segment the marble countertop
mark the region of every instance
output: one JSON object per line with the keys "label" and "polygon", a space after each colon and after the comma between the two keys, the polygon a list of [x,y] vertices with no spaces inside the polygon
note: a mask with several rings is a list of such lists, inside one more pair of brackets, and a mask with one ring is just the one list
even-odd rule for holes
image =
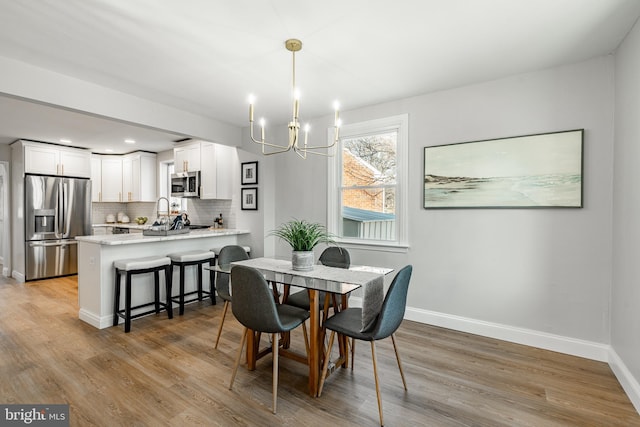
{"label": "marble countertop", "polygon": [[132,223],[110,223],[96,224],[92,224],[92,227],[116,227],[123,228],[136,229],[143,230],[148,229],[151,227],[151,223],[147,223],[143,225],[139,225],[134,222],[130,222]]}
{"label": "marble countertop", "polygon": [[[129,234],[98,235],[86,236],[79,236],[74,239],[80,242],[83,242],[109,246],[114,245],[121,245],[147,243],[180,240],[204,238],[223,236],[246,234],[251,233],[247,230],[235,229],[196,229],[187,233],[164,236],[146,236],[141,233]],[[148,227],[146,226],[136,226],[137,227]]]}

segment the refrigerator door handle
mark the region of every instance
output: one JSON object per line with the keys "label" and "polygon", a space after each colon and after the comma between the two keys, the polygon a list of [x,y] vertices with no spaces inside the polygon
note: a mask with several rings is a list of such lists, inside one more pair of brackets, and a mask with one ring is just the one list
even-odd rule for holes
{"label": "refrigerator door handle", "polygon": [[69,238],[69,233],[67,225],[67,216],[69,207],[68,190],[68,183],[63,180],[61,184],[62,192],[61,191],[62,197],[62,208],[63,206],[62,213],[62,238]]}
{"label": "refrigerator door handle", "polygon": [[62,202],[62,185],[59,181],[58,185],[58,189],[56,202],[55,213],[55,217],[54,234],[57,239],[63,238],[61,233],[62,225],[63,207]]}

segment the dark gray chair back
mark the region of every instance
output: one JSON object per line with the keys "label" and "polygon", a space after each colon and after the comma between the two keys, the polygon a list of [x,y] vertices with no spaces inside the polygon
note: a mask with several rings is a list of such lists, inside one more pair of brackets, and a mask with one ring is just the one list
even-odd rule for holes
{"label": "dark gray chair back", "polygon": [[319,261],[321,264],[332,267],[343,268],[350,268],[350,257],[349,253],[346,249],[332,246],[325,249],[320,256]]}
{"label": "dark gray chair back", "polygon": [[269,287],[262,273],[258,270],[254,268],[242,266],[233,266],[231,272],[232,296],[233,294],[232,310],[234,315],[238,321],[246,327],[255,331],[270,333],[277,333],[289,330],[283,326],[280,320],[272,292]]}
{"label": "dark gray chair back", "polygon": [[386,338],[394,333],[400,325],[404,317],[409,283],[412,273],[412,265],[407,265],[399,271],[393,280],[386,294],[377,322],[372,331],[373,339],[378,340]]}
{"label": "dark gray chair back", "polygon": [[[218,265],[224,265],[236,261],[247,260],[249,258],[245,250],[241,246],[235,245],[229,245],[224,247],[223,247],[218,255]],[[218,273],[216,281],[216,289],[218,294],[222,299],[229,300],[232,298],[229,289],[229,274],[223,273]]]}

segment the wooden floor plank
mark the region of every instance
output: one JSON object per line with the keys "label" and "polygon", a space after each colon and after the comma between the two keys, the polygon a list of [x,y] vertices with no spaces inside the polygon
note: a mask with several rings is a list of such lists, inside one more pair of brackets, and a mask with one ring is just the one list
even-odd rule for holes
{"label": "wooden floor plank", "polygon": [[[184,315],[168,320],[165,313],[134,320],[130,334],[124,334],[122,326],[98,330],[78,320],[77,279],[73,277],[19,284],[9,279],[0,279],[0,403],[70,403],[71,426],[186,426],[272,425],[297,426],[347,426],[378,425],[378,415],[369,344],[358,343],[354,369],[337,369],[327,380],[322,397],[314,399],[307,394],[306,366],[285,358],[281,359],[278,415],[271,414],[271,357],[260,360],[255,371],[239,370],[232,392],[227,387],[242,328],[229,312],[217,351],[213,346],[223,306],[198,303],[187,305]],[[396,334],[409,390],[404,391],[390,339],[376,345],[385,421],[388,426],[640,426],[640,418],[607,364],[474,335],[405,321]],[[303,334],[297,329],[292,335],[292,350],[304,353]]]}

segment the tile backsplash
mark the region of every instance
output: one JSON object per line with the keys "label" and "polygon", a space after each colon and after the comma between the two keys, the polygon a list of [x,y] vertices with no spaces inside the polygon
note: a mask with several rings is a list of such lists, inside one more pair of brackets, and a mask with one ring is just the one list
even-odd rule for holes
{"label": "tile backsplash", "polygon": [[[193,224],[206,225],[213,225],[215,219],[222,213],[224,221],[224,228],[236,228],[236,221],[235,208],[232,208],[232,200],[213,200],[187,199],[187,212],[189,219]],[[106,217],[109,213],[115,216],[122,211],[133,222],[136,217],[147,216],[151,222],[157,215],[155,202],[110,203],[94,202],[92,205],[92,222],[95,224],[102,224],[106,222]]]}

